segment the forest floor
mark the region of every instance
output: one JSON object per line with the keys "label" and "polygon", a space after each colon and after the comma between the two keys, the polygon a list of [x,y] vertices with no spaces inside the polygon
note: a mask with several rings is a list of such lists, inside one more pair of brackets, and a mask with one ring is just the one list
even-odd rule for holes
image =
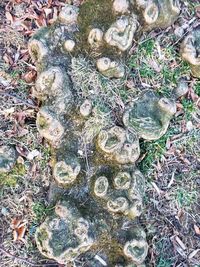
{"label": "forest floor", "polygon": [[[166,134],[159,140],[150,142],[141,141],[142,153],[138,163],[139,168],[144,174],[147,181],[146,185],[145,210],[140,220],[147,233],[149,248],[147,266],[164,267],[200,267],[200,109],[200,80],[191,77],[188,65],[181,61],[179,54],[180,44],[183,37],[195,27],[200,24],[200,1],[182,1],[181,15],[174,25],[165,30],[152,31],[141,38],[140,42],[132,47],[128,63],[127,90],[133,86],[140,90],[151,88],[166,96],[170,96],[183,76],[187,81],[188,93],[177,100],[177,113],[172,121]],[[52,208],[48,204],[47,197],[51,176],[50,147],[38,133],[35,124],[36,115],[39,107],[37,100],[33,98],[31,93],[37,75],[36,70],[29,56],[26,43],[38,28],[51,24],[55,19],[64,1],[30,0],[1,1],[0,0],[0,144],[11,144],[15,146],[19,155],[16,166],[9,174],[0,175],[0,267],[47,266],[61,266],[50,260],[44,259],[37,250],[34,239],[35,230]],[[17,222],[21,227],[23,234],[21,240],[13,241],[13,228]]]}

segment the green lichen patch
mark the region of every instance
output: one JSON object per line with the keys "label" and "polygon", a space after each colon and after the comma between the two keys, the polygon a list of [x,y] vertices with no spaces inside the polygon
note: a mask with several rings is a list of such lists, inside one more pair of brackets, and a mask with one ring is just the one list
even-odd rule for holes
{"label": "green lichen patch", "polygon": [[[116,19],[116,17],[112,11],[112,4],[113,4],[111,0],[86,0],[80,7],[78,19],[79,33],[77,34],[78,50],[77,52],[80,52],[89,54],[92,52],[89,46],[88,41],[88,37],[90,30],[94,28],[98,28],[105,32]],[[102,47],[101,46],[99,50],[101,50],[104,55],[110,55],[112,56],[117,54],[117,50],[110,47],[104,43]]]}
{"label": "green lichen patch", "polygon": [[19,164],[17,163],[12,170],[8,173],[0,173],[0,186],[15,187],[18,183],[21,178],[25,175],[26,171],[26,169],[24,165],[23,164]]}

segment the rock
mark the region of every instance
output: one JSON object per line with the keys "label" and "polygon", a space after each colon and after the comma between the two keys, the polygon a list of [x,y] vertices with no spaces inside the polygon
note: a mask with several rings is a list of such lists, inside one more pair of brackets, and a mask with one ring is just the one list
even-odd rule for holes
{"label": "rock", "polygon": [[137,132],[141,138],[148,140],[156,140],[166,133],[171,118],[176,112],[176,105],[174,101],[166,98],[161,98],[156,95],[152,90],[146,90],[139,95],[137,99],[133,100],[129,107],[125,112],[123,116],[123,120],[125,127],[129,127]]}
{"label": "rock", "polygon": [[96,64],[97,66],[98,71],[100,72],[107,77],[112,78],[120,78],[124,77],[125,73],[125,70],[123,65],[118,62],[114,61],[112,61],[108,58],[104,57],[99,59],[98,59]]}
{"label": "rock", "polygon": [[80,172],[81,168],[81,167],[78,161],[72,157],[70,158],[69,158],[67,162],[66,161],[60,161],[55,164],[53,172],[54,177],[56,181],[59,185],[64,186],[74,183],[76,179]]}
{"label": "rock", "polygon": [[6,173],[10,171],[14,166],[17,160],[17,157],[15,149],[13,147],[5,145],[1,145],[3,146],[0,146],[0,173]]}
{"label": "rock", "polygon": [[186,125],[186,127],[188,131],[192,131],[194,129],[194,125],[193,125],[192,121],[188,121]]}
{"label": "rock", "polygon": [[61,140],[64,134],[64,128],[59,120],[59,119],[55,113],[51,112],[48,108],[49,107],[42,107],[39,111],[37,115],[36,124],[38,130],[41,136],[42,136],[52,143],[53,145],[57,145]]}
{"label": "rock", "polygon": [[59,18],[60,22],[66,25],[70,25],[77,24],[77,20],[78,16],[79,8],[73,5],[66,4],[61,10],[60,15],[59,13]]}
{"label": "rock", "polygon": [[185,78],[181,78],[178,82],[178,85],[177,86],[173,91],[174,96],[177,98],[181,97],[187,94],[189,89],[188,82]]}
{"label": "rock", "polygon": [[101,30],[97,28],[93,28],[89,33],[88,38],[88,43],[89,43],[91,47],[98,47],[102,44],[103,38],[103,34],[102,30]]}
{"label": "rock", "polygon": [[[73,103],[72,86],[70,80],[68,76],[64,71],[64,70],[59,67],[51,67],[40,74],[36,81],[35,87],[32,94],[41,100],[47,100],[47,104],[46,105],[55,107],[56,113],[61,114],[70,112]],[[50,98],[52,98],[52,101],[49,101]]]}
{"label": "rock", "polygon": [[90,101],[86,99],[82,104],[80,107],[80,112],[83,117],[87,117],[91,114],[92,110],[92,105],[91,101]]}
{"label": "rock", "polygon": [[159,0],[146,1],[142,0],[136,0],[136,5],[139,11],[140,15],[140,16],[144,22],[144,30],[151,30],[157,28],[166,28],[172,25],[177,18],[180,13],[180,8],[179,1]]}
{"label": "rock", "polygon": [[200,27],[198,27],[194,29],[192,33],[187,35],[184,39],[181,45],[180,52],[180,54],[183,60],[184,60],[190,64],[191,70],[193,76],[199,78],[200,76],[200,59],[198,55],[199,55],[200,47],[199,40],[200,42]]}
{"label": "rock", "polygon": [[136,17],[132,16],[133,17],[122,16],[114,23],[111,26],[107,31],[105,34],[104,38],[107,43],[111,46],[115,46],[116,47],[121,51],[125,51],[129,49],[131,47],[134,35],[137,28],[138,23],[137,22]]}
{"label": "rock", "polygon": [[48,54],[48,48],[46,43],[45,40],[41,40],[33,39],[29,41],[28,46],[28,50],[31,57],[33,61],[37,63],[37,62],[41,62]]}
{"label": "rock", "polygon": [[72,40],[66,40],[64,43],[64,49],[68,52],[72,52],[74,50],[75,46],[75,42]]}
{"label": "rock", "polygon": [[51,217],[47,217],[45,221],[38,227],[35,235],[36,241],[37,246],[40,252],[46,257],[56,260],[60,264],[67,264],[71,261],[75,260],[80,254],[85,252],[89,250],[94,243],[94,239],[92,234],[90,230],[91,226],[90,222],[83,218],[76,207],[70,202],[62,201],[55,206],[55,213]]}
{"label": "rock", "polygon": [[144,261],[147,255],[148,251],[148,245],[146,241],[146,237],[145,232],[141,229],[137,229],[133,231],[132,236],[132,240],[131,240],[127,242],[126,243],[123,250],[125,255],[129,258],[138,266],[138,264],[142,264]]}
{"label": "rock", "polygon": [[113,5],[113,10],[117,13],[121,13],[123,14],[128,12],[129,10],[129,1],[127,0],[114,0]]}
{"label": "rock", "polygon": [[108,179],[105,175],[107,174],[103,170],[99,174],[100,176],[97,175],[93,177],[94,180],[91,185],[93,191],[95,196],[110,213],[115,214],[126,216],[131,219],[135,219],[136,217],[140,216],[143,209],[144,184],[144,178],[142,174],[137,170],[123,171],[117,172],[112,175],[112,179]]}
{"label": "rock", "polygon": [[106,159],[112,161],[113,161],[119,164],[124,164],[133,163],[138,159],[140,152],[139,144],[139,140],[137,136],[134,132],[131,132],[122,128],[118,126],[114,126],[114,127],[107,129],[101,131],[98,136],[97,141],[97,148],[101,151],[106,155]]}

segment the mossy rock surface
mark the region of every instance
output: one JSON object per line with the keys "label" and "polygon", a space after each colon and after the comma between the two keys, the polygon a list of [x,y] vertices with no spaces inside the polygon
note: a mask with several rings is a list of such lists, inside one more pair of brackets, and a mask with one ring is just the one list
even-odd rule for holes
{"label": "mossy rock surface", "polygon": [[[38,228],[36,232],[36,241],[38,248],[43,255],[56,261],[60,264],[66,264],[90,266],[143,266],[148,250],[145,233],[138,224],[137,219],[143,211],[143,200],[145,188],[145,178],[135,166],[140,156],[140,147],[139,138],[150,140],[159,139],[167,130],[170,120],[176,110],[172,100],[158,96],[153,90],[143,91],[137,98],[133,98],[125,89],[123,85],[126,74],[125,60],[132,45],[136,43],[138,37],[144,31],[160,27],[167,27],[177,18],[178,10],[173,9],[173,1],[131,1],[124,12],[116,12],[113,7],[113,0],[85,0],[78,8],[67,4],[62,9],[57,21],[50,26],[40,30],[31,39],[29,45],[29,51],[37,67],[38,73],[34,94],[41,102],[41,106],[37,116],[36,125],[41,136],[48,141],[54,149],[52,157],[52,166],[53,186],[49,198],[55,206],[55,210]],[[155,21],[149,25],[145,19],[144,13]],[[155,4],[152,10],[150,3]],[[156,9],[158,14],[153,14]],[[123,101],[121,95],[125,95]]]}

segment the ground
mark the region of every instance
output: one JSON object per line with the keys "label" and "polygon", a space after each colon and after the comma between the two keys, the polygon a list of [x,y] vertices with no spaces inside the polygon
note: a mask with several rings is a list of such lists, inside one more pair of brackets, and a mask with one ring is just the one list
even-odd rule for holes
{"label": "ground", "polygon": [[[129,101],[130,94],[128,91],[141,90],[148,88],[152,88],[162,95],[170,96],[177,85],[180,77],[186,77],[189,89],[187,94],[177,100],[177,112],[166,134],[157,141],[147,142],[141,141],[142,152],[138,164],[146,179],[145,210],[140,220],[147,233],[149,248],[147,266],[166,267],[177,266],[200,267],[200,147],[200,80],[193,78],[190,74],[189,66],[180,59],[179,50],[182,37],[200,23],[200,8],[199,1],[184,0],[182,4],[181,14],[177,22],[171,27],[165,30],[153,31],[143,36],[138,43],[132,47],[127,64],[128,74],[125,81],[126,87],[121,90],[119,96],[123,103]],[[38,109],[38,103],[31,94],[36,76],[35,68],[30,59],[27,49],[27,42],[31,36],[38,28],[52,23],[64,1],[28,1],[16,0],[14,1],[1,1],[0,6],[0,144],[14,144],[19,154],[16,166],[9,174],[0,176],[0,263],[1,267],[34,266],[60,266],[55,263],[42,257],[36,249],[34,238],[35,229],[52,209],[47,200],[48,189],[51,177],[51,148],[38,134],[35,123],[36,114]],[[13,235],[16,224],[16,217],[25,232],[19,240],[13,241]]]}

